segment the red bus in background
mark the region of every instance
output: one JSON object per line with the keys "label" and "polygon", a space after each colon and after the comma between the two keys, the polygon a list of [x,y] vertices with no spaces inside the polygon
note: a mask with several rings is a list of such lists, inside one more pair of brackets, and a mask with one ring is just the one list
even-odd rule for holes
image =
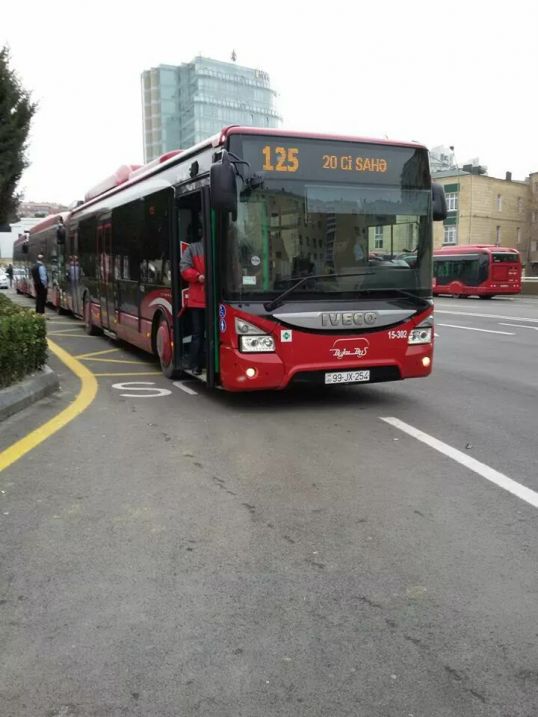
{"label": "red bus in background", "polygon": [[434,250],[434,277],[433,292],[435,296],[444,294],[462,297],[477,296],[483,299],[489,299],[496,295],[520,294],[522,269],[520,254],[517,250],[494,245],[480,244],[478,245],[448,246]]}
{"label": "red bus in background", "polygon": [[[314,385],[375,382],[425,376],[431,372],[433,351],[432,250],[432,222],[447,217],[442,187],[431,182],[427,149],[419,144],[299,133],[234,126],[188,150],[171,152],[143,167],[125,166],[87,192],[85,200],[63,217],[50,217],[32,230],[27,253],[30,264],[41,251],[52,279],[49,302],[84,319],[87,333],[105,332],[155,354],[166,377],[189,372],[192,327],[188,302],[188,288],[179,271],[180,256],[197,233],[203,237],[206,268],[206,366],[199,380],[232,391],[279,389],[298,382]],[[63,222],[66,235],[57,233]]]}

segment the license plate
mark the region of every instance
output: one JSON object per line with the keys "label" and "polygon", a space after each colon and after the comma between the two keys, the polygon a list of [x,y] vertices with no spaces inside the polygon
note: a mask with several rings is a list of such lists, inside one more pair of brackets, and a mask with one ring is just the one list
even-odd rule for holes
{"label": "license plate", "polygon": [[337,372],[325,373],[325,384],[338,384],[362,382],[368,382],[370,379],[370,370],[360,370],[359,371]]}

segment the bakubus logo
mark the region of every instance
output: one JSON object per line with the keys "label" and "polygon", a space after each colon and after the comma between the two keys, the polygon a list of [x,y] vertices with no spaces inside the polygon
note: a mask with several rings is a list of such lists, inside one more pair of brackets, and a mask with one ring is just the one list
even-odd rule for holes
{"label": "bakubus logo", "polygon": [[337,339],[333,344],[330,350],[330,352],[334,358],[341,360],[345,358],[363,358],[367,355],[369,347],[369,341],[364,338],[351,338],[349,339]]}

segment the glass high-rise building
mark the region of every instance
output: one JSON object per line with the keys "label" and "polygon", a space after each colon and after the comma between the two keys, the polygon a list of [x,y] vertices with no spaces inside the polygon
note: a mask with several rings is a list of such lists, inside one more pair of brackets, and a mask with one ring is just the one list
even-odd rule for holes
{"label": "glass high-rise building", "polygon": [[260,70],[198,56],[191,62],[179,66],[163,65],[144,71],[141,76],[144,144],[144,161],[148,162],[171,149],[185,149],[214,134],[227,125],[235,124],[273,128],[278,127],[281,119],[274,106],[276,92],[271,88],[268,74]]}

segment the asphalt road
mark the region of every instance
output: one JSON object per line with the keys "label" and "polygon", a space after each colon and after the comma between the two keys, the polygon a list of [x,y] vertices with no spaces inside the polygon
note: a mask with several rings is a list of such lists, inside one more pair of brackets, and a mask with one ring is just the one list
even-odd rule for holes
{"label": "asphalt road", "polygon": [[[428,380],[243,396],[207,391],[196,381],[173,386],[146,355],[103,338],[86,337],[79,322],[52,315],[50,337],[76,356],[99,377],[98,398],[81,416],[1,473],[0,710],[1,717],[191,717],[467,717],[537,717],[538,708],[538,506],[506,489],[510,480],[537,493],[538,379],[538,299],[437,300],[435,373]],[[62,367],[62,393],[2,423],[0,450],[69,403],[78,391],[78,382]],[[427,434],[430,446],[384,419],[388,417]],[[458,461],[463,456],[480,461],[479,473]],[[432,438],[459,452],[445,455]]]}

